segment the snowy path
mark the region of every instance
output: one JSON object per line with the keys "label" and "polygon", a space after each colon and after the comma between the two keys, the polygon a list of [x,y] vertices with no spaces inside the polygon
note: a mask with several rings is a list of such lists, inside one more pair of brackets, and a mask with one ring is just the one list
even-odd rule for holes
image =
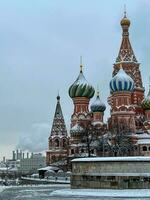
{"label": "snowy path", "polygon": [[51,195],[51,196],[74,197],[108,197],[117,198],[115,197],[123,198],[127,197],[128,198],[146,198],[150,199],[150,190],[148,189],[129,189],[124,190],[102,189],[64,189],[62,190],[57,190],[52,192]]}
{"label": "snowy path", "polygon": [[148,190],[101,190],[77,189],[72,189],[74,190],[69,189],[69,185],[64,184],[66,185],[61,184],[61,185],[57,184],[57,185],[52,184],[50,185],[40,185],[34,186],[36,185],[20,186],[4,187],[0,188],[0,192],[4,189],[6,189],[4,191],[0,193],[0,200],[61,200],[85,200],[83,199],[90,200],[98,200],[96,199],[103,200],[131,200],[131,199],[135,200],[146,200],[150,199],[150,191]]}
{"label": "snowy path", "polygon": [[0,186],[0,194],[4,189],[8,188],[5,186]]}

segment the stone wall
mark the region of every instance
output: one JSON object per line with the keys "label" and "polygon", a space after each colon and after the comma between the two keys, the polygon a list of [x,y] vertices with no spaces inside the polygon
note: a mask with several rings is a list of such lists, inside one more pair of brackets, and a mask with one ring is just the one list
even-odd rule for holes
{"label": "stone wall", "polygon": [[120,160],[116,158],[115,157],[113,162],[112,157],[109,161],[109,158],[105,159],[104,158],[100,159],[97,161],[93,161],[92,158],[87,161],[86,159],[76,159],[72,161],[72,168],[71,187],[74,188],[110,188],[114,189],[123,188],[150,188],[150,158],[147,160],[142,158],[141,160],[136,160],[134,156],[133,158],[135,159],[131,160],[125,159],[124,160]]}

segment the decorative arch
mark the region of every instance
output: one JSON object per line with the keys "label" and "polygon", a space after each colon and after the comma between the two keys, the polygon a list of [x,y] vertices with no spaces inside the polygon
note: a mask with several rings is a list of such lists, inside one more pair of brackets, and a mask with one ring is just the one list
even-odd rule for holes
{"label": "decorative arch", "polygon": [[147,146],[143,146],[143,151],[147,151]]}
{"label": "decorative arch", "polygon": [[63,138],[62,141],[62,146],[65,148],[67,146],[67,142],[66,138]]}
{"label": "decorative arch", "polygon": [[60,142],[58,138],[57,137],[54,141],[55,147],[59,147],[60,146]]}

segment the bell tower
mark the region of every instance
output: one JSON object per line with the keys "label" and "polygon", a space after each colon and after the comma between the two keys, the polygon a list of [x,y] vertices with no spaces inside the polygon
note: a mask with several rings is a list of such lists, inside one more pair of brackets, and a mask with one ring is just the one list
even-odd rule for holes
{"label": "bell tower", "polygon": [[122,64],[122,67],[127,74],[131,76],[134,81],[135,85],[134,92],[133,90],[131,101],[135,108],[136,115],[143,115],[143,110],[141,106],[141,103],[144,98],[144,89],[143,85],[142,80],[140,69],[140,65],[135,55],[132,47],[130,42],[129,35],[129,28],[131,24],[130,20],[128,19],[126,15],[126,10],[124,13],[124,16],[120,23],[122,28],[122,39],[120,48],[115,64],[114,62],[113,76],[118,72],[120,64]]}

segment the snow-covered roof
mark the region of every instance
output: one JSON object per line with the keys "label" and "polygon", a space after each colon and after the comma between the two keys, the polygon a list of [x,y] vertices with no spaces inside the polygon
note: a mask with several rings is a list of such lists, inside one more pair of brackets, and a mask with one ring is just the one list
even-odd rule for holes
{"label": "snow-covered roof", "polygon": [[129,162],[136,161],[149,161],[150,163],[150,157],[139,156],[135,157],[137,156],[133,157],[96,157],[92,158],[90,157],[86,158],[88,157],[84,158],[77,158],[72,160],[72,162],[105,162],[105,161],[107,162],[112,161],[110,162],[115,161],[125,161]]}
{"label": "snow-covered roof", "polygon": [[136,134],[136,137],[139,138],[149,138],[150,140],[150,134],[144,133],[142,134]]}
{"label": "snow-covered roof", "polygon": [[42,168],[38,169],[38,171],[43,170],[47,171],[52,170],[59,170],[59,168],[54,166],[49,166]]}
{"label": "snow-covered roof", "polygon": [[98,125],[103,125],[105,123],[98,121],[94,121],[96,122],[92,122],[92,125],[95,125],[93,126]]}
{"label": "snow-covered roof", "polygon": [[5,167],[0,167],[0,171],[5,171],[9,169]]}
{"label": "snow-covered roof", "polygon": [[14,168],[9,169],[9,171],[18,171],[18,168],[14,167]]}
{"label": "snow-covered roof", "polygon": [[140,141],[139,139],[137,143],[140,144],[150,144],[150,139],[140,139]]}

